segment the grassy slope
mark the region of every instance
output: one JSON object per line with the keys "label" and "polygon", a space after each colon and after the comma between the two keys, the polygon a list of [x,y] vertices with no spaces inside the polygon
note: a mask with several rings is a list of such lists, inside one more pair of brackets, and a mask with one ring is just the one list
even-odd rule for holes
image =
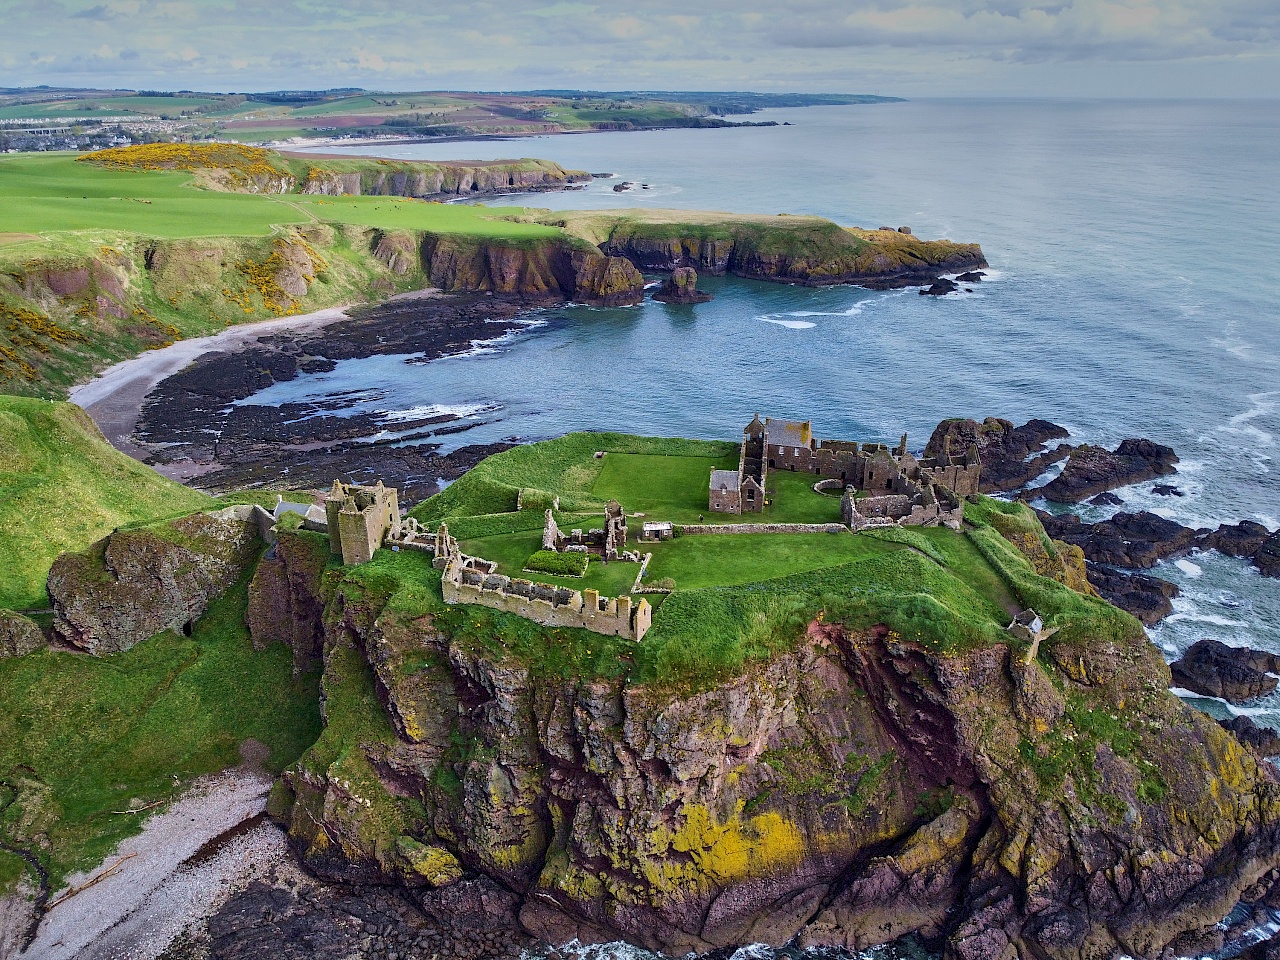
{"label": "grassy slope", "polygon": [[212,498],[167,479],[109,446],[86,415],[74,405],[0,395],[0,607],[29,608],[46,606],[45,581],[51,564],[60,552],[84,548],[116,527],[131,522],[186,513],[213,505]]}
{"label": "grassy slope", "polygon": [[[269,768],[277,771],[291,764],[320,734],[317,676],[292,677],[292,653],[280,643],[255,652],[244,624],[247,584],[242,582],[212,604],[188,639],[167,631],[123,653],[99,658],[47,650],[0,663],[0,768],[12,784],[21,788],[16,802],[0,807],[0,830],[18,843],[43,834],[50,846],[41,853],[56,885],[67,873],[100,862],[120,839],[137,831],[142,818],[112,813],[174,796],[181,782],[240,763],[239,744],[250,737],[270,748]],[[0,805],[13,796],[0,789]]]}

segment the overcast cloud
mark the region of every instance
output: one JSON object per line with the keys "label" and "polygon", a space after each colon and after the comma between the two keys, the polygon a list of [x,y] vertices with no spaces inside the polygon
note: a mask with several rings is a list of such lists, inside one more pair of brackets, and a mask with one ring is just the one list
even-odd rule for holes
{"label": "overcast cloud", "polygon": [[523,89],[549,87],[604,89],[733,89],[859,92],[911,95],[1280,96],[1280,4],[1275,0],[1071,0],[1030,4],[1016,0],[698,0],[647,0],[643,3],[506,0],[427,4],[417,0],[144,0],[0,0],[0,85],[72,85],[239,90],[357,86],[379,89]]}

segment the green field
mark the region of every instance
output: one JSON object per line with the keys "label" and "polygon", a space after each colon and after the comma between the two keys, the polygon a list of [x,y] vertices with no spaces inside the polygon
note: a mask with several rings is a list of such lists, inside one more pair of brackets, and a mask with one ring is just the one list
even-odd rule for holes
{"label": "green field", "polygon": [[60,552],[83,549],[123,524],[187,513],[214,505],[213,498],[164,478],[151,469],[109,446],[85,413],[71,404],[0,395],[0,607],[18,609],[47,607],[45,584],[50,567]]}
{"label": "green field", "polygon": [[670,578],[680,590],[744,584],[779,578],[859,561],[873,555],[905,549],[901,546],[854,534],[734,534],[686,536],[660,544],[642,545],[640,549],[652,552],[653,558],[646,574],[646,582]]}
{"label": "green field", "polygon": [[505,217],[529,215],[526,209],[435,204],[398,198],[362,197],[329,198],[291,195],[273,196],[199,190],[191,173],[172,171],[128,171],[77,162],[74,154],[19,154],[0,157],[0,234],[40,234],[64,231],[104,230],[168,238],[270,235],[276,226],[321,221],[376,227],[519,239],[561,236],[559,228],[535,223],[515,223]]}

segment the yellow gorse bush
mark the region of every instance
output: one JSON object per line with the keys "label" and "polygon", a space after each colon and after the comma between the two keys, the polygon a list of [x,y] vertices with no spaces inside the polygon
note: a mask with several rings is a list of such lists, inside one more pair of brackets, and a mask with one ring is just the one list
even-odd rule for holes
{"label": "yellow gorse bush", "polygon": [[149,170],[183,170],[188,171],[218,169],[227,170],[234,181],[243,182],[279,177],[288,174],[271,163],[273,153],[265,149],[237,144],[221,143],[154,143],[111,148],[80,156],[78,160],[120,169]]}

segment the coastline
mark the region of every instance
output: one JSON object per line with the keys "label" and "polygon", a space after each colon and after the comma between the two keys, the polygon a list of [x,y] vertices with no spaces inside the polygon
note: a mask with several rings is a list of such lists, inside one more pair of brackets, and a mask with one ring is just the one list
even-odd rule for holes
{"label": "coastline", "polygon": [[[69,400],[83,408],[113,446],[137,460],[145,460],[150,452],[132,440],[140,418],[144,401],[159,383],[210,353],[242,348],[264,335],[286,331],[296,333],[319,329],[348,317],[348,310],[366,304],[354,303],[324,309],[303,315],[265,320],[233,326],[206,336],[177,341],[169,346],[147,352],[107,367],[90,380],[78,384],[69,390]],[[431,299],[442,295],[435,287],[392,296],[389,301]]]}

